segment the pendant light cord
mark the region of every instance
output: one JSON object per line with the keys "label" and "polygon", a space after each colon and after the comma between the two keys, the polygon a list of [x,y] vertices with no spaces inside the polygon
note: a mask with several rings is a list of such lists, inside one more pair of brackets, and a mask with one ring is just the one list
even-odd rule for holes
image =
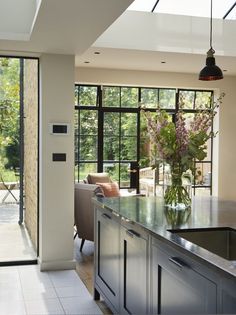
{"label": "pendant light cord", "polygon": [[212,50],[212,0],[211,1],[211,10],[210,15],[211,13],[210,18],[210,47]]}

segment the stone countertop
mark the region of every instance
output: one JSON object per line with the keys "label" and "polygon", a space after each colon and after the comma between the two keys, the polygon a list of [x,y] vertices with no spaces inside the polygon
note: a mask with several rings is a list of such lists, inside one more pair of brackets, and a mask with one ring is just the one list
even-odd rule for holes
{"label": "stone countertop", "polygon": [[225,227],[236,228],[236,202],[223,200],[213,197],[193,197],[191,209],[187,210],[176,210],[166,209],[163,204],[163,199],[156,197],[151,197],[135,196],[133,197],[93,198],[93,202],[99,206],[114,212],[122,217],[131,221],[145,228],[153,234],[173,243],[214,266],[236,277],[236,261],[230,261],[210,252],[203,248],[184,239],[168,230],[179,229],[213,228],[220,227]]}

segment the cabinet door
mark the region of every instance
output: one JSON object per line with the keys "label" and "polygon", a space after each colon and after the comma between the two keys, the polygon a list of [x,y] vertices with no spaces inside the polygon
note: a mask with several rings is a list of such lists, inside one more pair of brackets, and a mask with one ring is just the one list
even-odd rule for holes
{"label": "cabinet door", "polygon": [[112,304],[116,311],[119,311],[119,254],[119,224],[115,220],[115,219],[110,212],[103,210],[97,210],[96,213],[96,265],[96,271],[95,269],[96,276],[95,280],[97,285],[111,304]]}
{"label": "cabinet door", "polygon": [[223,279],[222,284],[221,294],[222,308],[222,313],[225,314],[236,314],[236,280],[235,278],[231,280],[229,280]]}
{"label": "cabinet door", "polygon": [[191,268],[191,266],[179,255],[174,252],[174,253],[162,251],[159,247],[152,246],[153,260],[152,258],[153,278],[153,305],[152,314],[203,314],[216,313],[217,307],[217,300],[216,296],[217,292],[216,288],[216,284],[208,279],[200,273]]}
{"label": "cabinet door", "polygon": [[148,243],[141,233],[134,231],[136,230],[121,227],[121,293],[121,314],[147,314],[148,312],[147,292],[148,264]]}

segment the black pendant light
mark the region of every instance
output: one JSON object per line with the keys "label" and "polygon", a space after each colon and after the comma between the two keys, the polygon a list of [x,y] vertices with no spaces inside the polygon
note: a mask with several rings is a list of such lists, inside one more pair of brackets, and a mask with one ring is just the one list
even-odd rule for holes
{"label": "black pendant light", "polygon": [[209,81],[214,80],[218,80],[223,79],[223,74],[221,69],[215,64],[215,60],[214,55],[215,51],[212,47],[212,0],[211,1],[211,7],[210,26],[210,48],[207,53],[206,64],[206,65],[200,72],[199,76],[199,80]]}

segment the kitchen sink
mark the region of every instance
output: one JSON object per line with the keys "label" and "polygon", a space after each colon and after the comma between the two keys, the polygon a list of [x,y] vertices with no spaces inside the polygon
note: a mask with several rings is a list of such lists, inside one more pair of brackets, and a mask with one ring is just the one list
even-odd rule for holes
{"label": "kitchen sink", "polygon": [[173,233],[174,233],[183,238],[205,249],[228,260],[236,260],[236,230],[228,227],[220,228],[209,228],[178,230],[168,230]]}

